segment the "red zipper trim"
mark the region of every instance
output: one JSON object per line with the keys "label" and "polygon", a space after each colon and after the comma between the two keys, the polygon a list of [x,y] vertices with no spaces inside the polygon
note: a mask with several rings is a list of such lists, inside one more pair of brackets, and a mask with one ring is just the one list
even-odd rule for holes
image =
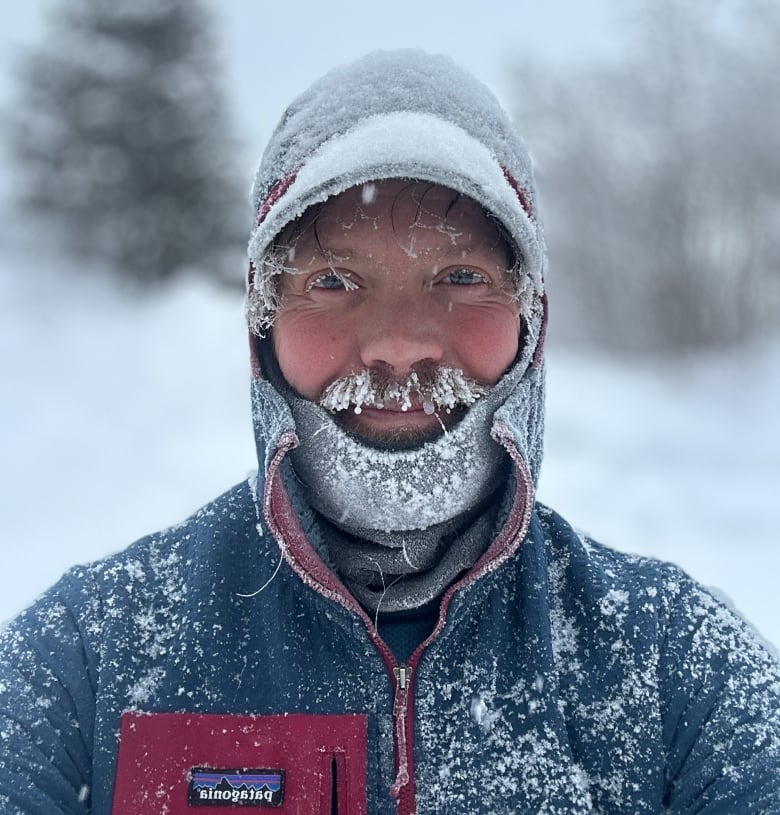
{"label": "red zipper trim", "polygon": [[281,462],[288,451],[298,445],[297,435],[292,431],[285,432],[280,438],[276,453],[268,469],[263,496],[263,513],[285,560],[307,586],[358,615],[363,621],[376,648],[384,660],[393,683],[393,716],[396,762],[396,778],[389,793],[398,800],[397,815],[416,815],[416,796],[414,750],[414,681],[418,664],[426,648],[438,637],[444,626],[448,609],[455,593],[496,569],[512,556],[519,547],[528,531],[533,510],[534,483],[526,463],[518,451],[508,427],[497,421],[492,435],[507,451],[515,464],[518,486],[507,520],[494,542],[463,578],[448,589],[442,597],[439,618],[433,631],[411,656],[408,665],[399,666],[389,647],[381,637],[371,619],[338,578],[325,564],[308,541],[282,481],[278,476]]}
{"label": "red zipper trim", "polygon": [[[409,784],[410,780],[407,732],[410,688],[411,682],[411,669],[407,666],[397,666],[393,671],[395,682],[393,714],[394,718],[397,758],[397,773],[395,781],[390,790],[391,797],[400,798],[401,790]],[[413,715],[410,720],[413,722]]]}
{"label": "red zipper trim", "polygon": [[[307,586],[358,615],[363,621],[374,644],[384,661],[393,684],[393,717],[396,760],[396,778],[389,793],[398,799],[398,815],[415,815],[415,795],[413,751],[413,738],[412,669],[408,666],[399,666],[389,647],[380,636],[372,620],[316,553],[304,533],[282,481],[278,476],[281,459],[299,443],[296,434],[289,432],[282,435],[275,455],[269,467],[263,497],[263,512],[284,559]],[[410,672],[403,692],[395,672],[402,669]],[[293,554],[290,545],[300,541]]]}

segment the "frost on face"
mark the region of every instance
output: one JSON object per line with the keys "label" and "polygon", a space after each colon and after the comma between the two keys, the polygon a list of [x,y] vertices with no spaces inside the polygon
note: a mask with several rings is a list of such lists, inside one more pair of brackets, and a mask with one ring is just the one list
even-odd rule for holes
{"label": "frost on face", "polygon": [[[416,380],[409,382],[408,401],[421,409],[426,397],[431,403],[427,408],[473,401],[457,422],[449,424],[444,432],[412,449],[389,449],[369,445],[344,429],[318,405],[300,398],[291,405],[298,435],[303,443],[290,454],[297,477],[305,484],[316,484],[318,489],[309,491],[306,499],[323,515],[360,536],[362,530],[420,530],[451,520],[458,512],[474,509],[503,483],[502,470],[507,463],[501,442],[491,435],[496,426],[499,406],[507,417],[516,413],[506,405],[509,392],[521,402],[518,415],[528,403],[522,396],[533,385],[520,366],[515,366],[496,384],[485,391],[461,380],[459,371],[435,378],[433,388],[427,392],[425,373],[433,374],[436,368],[419,372],[423,398],[413,396]],[[386,393],[377,395],[373,376],[356,376],[340,390],[335,383],[326,401],[330,409],[347,409],[350,405],[385,404]]]}
{"label": "frost on face", "polygon": [[[447,434],[417,450],[405,451],[374,450],[356,442],[345,434],[338,434],[330,451],[335,451],[321,466],[331,490],[321,489],[316,498],[321,502],[327,500],[327,514],[345,526],[368,529],[393,530],[423,529],[451,518],[453,504],[475,506],[485,485],[482,478],[485,468],[485,458],[472,453],[484,453],[484,449],[474,443],[464,449],[457,441],[467,428],[463,422]],[[497,457],[493,469],[500,467],[501,459]]]}

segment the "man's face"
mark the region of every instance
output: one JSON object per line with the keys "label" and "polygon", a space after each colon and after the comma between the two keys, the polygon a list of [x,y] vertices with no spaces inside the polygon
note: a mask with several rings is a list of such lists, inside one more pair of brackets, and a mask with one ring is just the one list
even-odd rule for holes
{"label": "man's face", "polygon": [[[511,252],[493,222],[486,218],[478,204],[445,188],[418,181],[386,180],[353,188],[329,200],[292,241],[284,264],[294,272],[280,275],[281,306],[273,328],[274,349],[284,378],[303,397],[318,402],[326,387],[337,379],[366,370],[385,381],[402,382],[414,372],[424,377],[441,365],[456,369],[484,385],[494,385],[512,363],[518,351],[520,320],[512,282],[507,271],[512,262]],[[337,412],[337,419],[356,434],[374,442],[405,447],[434,437],[464,411],[431,410],[418,396],[405,405],[385,399],[382,408],[369,405]]]}

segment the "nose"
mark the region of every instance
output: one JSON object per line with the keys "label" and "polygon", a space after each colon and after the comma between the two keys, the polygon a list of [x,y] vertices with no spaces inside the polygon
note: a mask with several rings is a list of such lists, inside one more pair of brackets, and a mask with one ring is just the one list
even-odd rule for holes
{"label": "nose", "polygon": [[362,322],[360,334],[360,354],[362,363],[366,368],[386,367],[399,377],[407,375],[421,362],[438,363],[442,361],[445,349],[444,337],[440,326],[425,303],[425,298],[412,295],[378,303],[370,311]]}

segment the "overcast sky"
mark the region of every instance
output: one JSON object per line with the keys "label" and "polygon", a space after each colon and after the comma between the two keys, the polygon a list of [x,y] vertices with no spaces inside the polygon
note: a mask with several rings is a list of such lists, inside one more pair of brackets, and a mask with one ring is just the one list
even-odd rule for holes
{"label": "overcast sky", "polygon": [[[286,104],[326,70],[377,48],[420,47],[449,54],[490,85],[501,98],[508,67],[517,56],[528,53],[541,59],[576,60],[616,50],[620,46],[614,34],[615,3],[608,0],[534,0],[483,0],[478,4],[471,0],[399,0],[381,5],[354,0],[283,0],[274,3],[255,0],[202,0],[212,11],[220,32],[221,59],[225,72],[225,87],[232,102],[235,128],[244,148],[243,163],[254,164]],[[18,46],[41,40],[44,29],[42,23],[48,12],[67,0],[26,0],[22,3],[3,3],[0,12],[0,100],[9,98],[9,65]]]}
{"label": "overcast sky", "polygon": [[418,47],[449,54],[489,84],[500,96],[508,65],[521,53],[535,53],[561,59],[572,58],[608,47],[606,2],[585,3],[574,0],[547,0],[543,3],[520,0],[499,0],[477,4],[472,0],[396,0],[390,5],[340,1],[324,3],[312,2],[263,3],[233,0],[223,4],[220,16],[225,29],[227,81],[236,101],[238,122],[247,141],[265,142],[288,101],[333,65],[349,61],[377,48]]}

